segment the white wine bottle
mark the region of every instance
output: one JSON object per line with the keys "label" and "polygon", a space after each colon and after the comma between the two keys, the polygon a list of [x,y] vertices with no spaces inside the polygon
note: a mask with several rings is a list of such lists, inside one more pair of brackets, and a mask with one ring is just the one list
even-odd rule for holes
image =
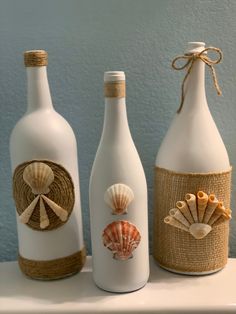
{"label": "white wine bottle", "polygon": [[[225,220],[221,219],[214,225],[207,226],[207,219],[204,220],[205,210],[209,209],[211,200],[224,202],[225,208],[230,206],[230,193],[231,169],[227,152],[221,137],[208,107],[205,90],[205,59],[211,66],[215,64],[207,55],[208,50],[213,50],[219,53],[217,48],[205,48],[205,44],[201,42],[190,42],[183,58],[187,61],[188,72],[183,85],[182,105],[176,114],[160,147],[156,159],[155,179],[154,238],[154,256],[158,263],[165,268],[181,273],[202,274],[214,272],[222,268],[227,263],[228,245],[228,232],[229,226],[228,222],[229,216]],[[189,194],[195,199],[196,215],[190,209],[190,215],[188,220],[188,213],[184,212],[184,217],[189,221],[181,230],[180,220],[176,218],[179,214],[179,209],[182,214],[184,205],[187,209]],[[191,233],[193,229],[205,233],[201,230],[211,230],[209,234],[200,239],[196,239]],[[202,193],[209,198],[202,211],[199,206]],[[167,224],[177,223],[178,227],[174,227]],[[218,223],[222,220],[222,224]]]}
{"label": "white wine bottle", "polygon": [[104,78],[105,108],[105,115],[102,135],[93,166],[90,179],[90,191],[89,189],[93,266],[93,277],[97,286],[105,290],[113,292],[126,292],[136,290],[144,286],[148,280],[149,272],[148,239],[147,189],[146,181],[144,171],[138,154],[132,139],[130,132],[127,118],[125,96],[125,72],[115,71],[105,72]]}
{"label": "white wine bottle", "polygon": [[77,145],[73,130],[65,119],[55,111],[52,103],[47,76],[47,67],[48,59],[47,52],[40,50],[25,51],[24,58],[27,74],[27,99],[28,105],[26,113],[17,123],[12,132],[10,140],[10,151],[13,176],[13,194],[16,206],[19,249],[19,266],[24,273],[32,278],[46,280],[61,278],[80,271],[85,261],[85,251],[83,238],[77,154]]}

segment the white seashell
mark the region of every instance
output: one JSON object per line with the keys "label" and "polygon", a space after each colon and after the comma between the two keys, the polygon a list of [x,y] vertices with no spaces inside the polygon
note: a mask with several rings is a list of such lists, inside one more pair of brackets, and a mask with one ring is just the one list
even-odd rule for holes
{"label": "white seashell", "polygon": [[23,172],[23,178],[26,183],[31,187],[33,193],[37,195],[40,194],[46,194],[50,192],[49,188],[50,184],[54,181],[54,175],[52,169],[46,164],[42,162],[32,162],[32,163],[25,167],[24,171]]}
{"label": "white seashell", "polygon": [[190,223],[194,223],[194,220],[187,204],[185,201],[178,201],[176,204],[176,206],[181,212],[189,222]]}
{"label": "white seashell", "polygon": [[190,233],[195,239],[201,239],[207,236],[213,227],[231,218],[231,210],[224,207],[223,203],[218,201],[214,194],[211,194],[208,198],[208,195],[202,191],[197,192],[197,197],[193,194],[188,193],[185,197],[186,202],[182,201],[178,201],[175,208],[170,209],[169,216],[165,217],[164,222],[172,226]]}
{"label": "white seashell", "polygon": [[40,197],[40,228],[43,229],[44,229],[49,226],[50,223],[49,220],[45,207],[42,197]]}
{"label": "white seashell", "polygon": [[68,212],[57,204],[44,195],[41,195],[41,196],[48,205],[60,219],[60,220],[64,222],[65,221],[67,220],[68,216]]}
{"label": "white seashell", "polygon": [[201,239],[205,237],[212,229],[212,227],[210,225],[202,223],[195,223],[190,226],[189,231],[194,237],[196,239]]}
{"label": "white seashell", "polygon": [[179,209],[175,208],[171,209],[169,212],[170,216],[174,218],[187,227],[191,226],[190,225],[190,223],[188,221],[183,215],[180,211]]}
{"label": "white seashell", "polygon": [[112,251],[114,259],[121,260],[123,261],[133,257],[132,253],[138,246],[141,240],[141,237],[139,232],[135,225],[127,221],[115,221],[110,224],[104,229],[102,237],[103,239],[103,243],[105,247]]}
{"label": "white seashell", "polygon": [[185,199],[188,205],[191,212],[192,216],[194,220],[194,222],[198,222],[197,203],[196,205],[196,196],[193,194],[188,193],[188,194],[185,195]]}
{"label": "white seashell", "polygon": [[182,230],[189,232],[189,228],[184,225],[173,217],[172,216],[168,216],[166,217],[165,217],[164,221],[165,223],[175,227]]}
{"label": "white seashell", "polygon": [[119,215],[126,214],[128,205],[132,202],[134,198],[134,194],[131,188],[128,186],[124,184],[120,183],[112,185],[108,188],[104,195],[104,200],[112,210],[112,214]]}
{"label": "white seashell", "polygon": [[34,198],[34,199],[30,204],[22,213],[19,217],[20,221],[25,224],[27,224],[29,220],[32,215],[37,204],[39,199],[39,195]]}

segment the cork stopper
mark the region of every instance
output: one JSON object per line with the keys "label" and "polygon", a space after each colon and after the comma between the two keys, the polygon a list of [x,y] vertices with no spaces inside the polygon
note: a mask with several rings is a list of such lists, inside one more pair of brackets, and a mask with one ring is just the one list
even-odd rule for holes
{"label": "cork stopper", "polygon": [[124,98],[126,93],[125,77],[125,73],[122,71],[109,71],[104,73],[104,95],[105,97],[114,98]]}
{"label": "cork stopper", "polygon": [[32,67],[47,66],[48,62],[48,55],[46,51],[42,50],[30,50],[32,51],[28,51],[24,52],[24,63],[26,67]]}

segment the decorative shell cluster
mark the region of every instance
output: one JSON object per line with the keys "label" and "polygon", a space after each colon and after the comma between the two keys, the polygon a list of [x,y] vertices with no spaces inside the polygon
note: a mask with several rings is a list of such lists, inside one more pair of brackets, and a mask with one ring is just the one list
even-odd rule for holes
{"label": "decorative shell cluster", "polygon": [[164,222],[175,227],[190,233],[195,239],[201,239],[205,237],[211,231],[213,227],[231,218],[231,210],[224,207],[223,203],[219,201],[214,194],[208,195],[202,191],[199,191],[196,196],[193,194],[186,194],[184,201],[178,201],[176,204],[176,208],[171,209],[169,212],[169,216],[165,217]]}
{"label": "decorative shell cluster", "polygon": [[135,225],[127,221],[115,221],[110,224],[104,229],[102,237],[103,239],[103,243],[105,247],[112,251],[114,259],[121,260],[126,260],[132,258],[132,253],[138,246],[140,242],[141,238],[140,234],[138,230]]}
{"label": "decorative shell cluster", "polygon": [[112,208],[112,214],[117,215],[122,215],[127,213],[127,209],[129,205],[133,200],[134,198],[134,194],[131,188],[125,184],[119,183],[111,186],[107,189],[104,195],[104,200],[109,207]]}
{"label": "decorative shell cluster", "polygon": [[45,202],[59,218],[62,221],[66,221],[68,217],[68,212],[46,196],[50,191],[49,185],[54,181],[54,174],[51,168],[46,164],[42,162],[33,162],[24,169],[23,176],[24,181],[30,186],[33,194],[35,194],[35,198],[30,204],[22,213],[20,216],[20,221],[25,224],[27,224],[35,209],[39,201],[40,215],[40,228],[44,229],[49,226],[50,223],[45,206]]}

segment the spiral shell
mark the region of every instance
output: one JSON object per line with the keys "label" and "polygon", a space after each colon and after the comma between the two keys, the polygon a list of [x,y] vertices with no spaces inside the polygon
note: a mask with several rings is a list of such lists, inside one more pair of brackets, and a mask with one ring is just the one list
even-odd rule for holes
{"label": "spiral shell", "polygon": [[23,174],[23,178],[26,183],[31,187],[32,191],[32,193],[36,195],[41,194],[48,194],[50,190],[49,188],[50,184],[54,181],[54,175],[52,170],[47,164],[40,162],[33,162],[26,167],[25,168]]}
{"label": "spiral shell", "polygon": [[105,247],[112,251],[114,259],[119,260],[127,260],[133,257],[132,253],[138,246],[141,240],[141,236],[136,226],[130,222],[121,220],[123,221],[115,221],[110,224],[104,229],[102,237],[103,239],[103,243]]}
{"label": "spiral shell", "polygon": [[222,202],[219,202],[214,194],[207,195],[204,191],[199,191],[196,195],[188,193],[185,197],[185,201],[178,201],[176,204],[176,208],[171,209],[169,212],[169,216],[165,217],[164,222],[177,228],[185,231],[190,233],[195,239],[201,239],[205,237],[211,231],[214,226],[218,225],[231,218],[231,210],[224,207]]}
{"label": "spiral shell", "polygon": [[111,186],[107,189],[104,195],[104,200],[112,210],[112,214],[117,215],[119,215],[126,214],[128,205],[132,202],[134,198],[134,194],[131,188],[125,184],[119,183]]}

